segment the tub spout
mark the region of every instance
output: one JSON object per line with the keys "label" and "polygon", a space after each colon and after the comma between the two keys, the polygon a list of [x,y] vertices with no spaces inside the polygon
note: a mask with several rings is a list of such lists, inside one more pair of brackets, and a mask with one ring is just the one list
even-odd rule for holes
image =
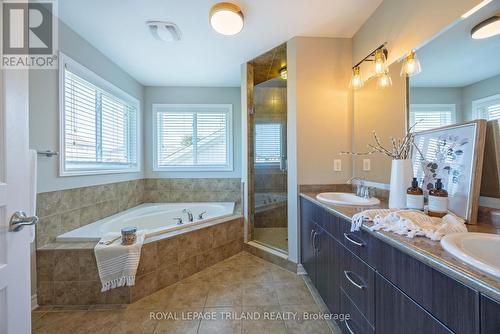
{"label": "tub spout", "polygon": [[192,212],[188,209],[184,209],[183,212],[184,214],[185,212],[188,216],[188,218],[189,222],[193,222],[194,220]]}

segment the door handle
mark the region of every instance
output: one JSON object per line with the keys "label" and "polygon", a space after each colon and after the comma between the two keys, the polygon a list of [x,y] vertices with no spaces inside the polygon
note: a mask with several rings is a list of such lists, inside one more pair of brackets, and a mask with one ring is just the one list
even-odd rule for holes
{"label": "door handle", "polygon": [[13,232],[17,232],[21,230],[25,226],[35,225],[38,221],[38,217],[36,215],[32,216],[27,216],[25,212],[23,211],[16,211],[11,217],[9,223],[9,231]]}

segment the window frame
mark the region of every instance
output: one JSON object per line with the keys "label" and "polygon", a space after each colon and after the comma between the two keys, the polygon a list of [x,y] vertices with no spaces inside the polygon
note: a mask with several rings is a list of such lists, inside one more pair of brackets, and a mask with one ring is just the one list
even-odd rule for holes
{"label": "window frame", "polygon": [[[155,172],[210,172],[228,172],[234,170],[233,137],[233,104],[179,104],[153,103],[151,107],[152,113],[153,138],[152,140],[153,144],[152,147],[153,163],[152,170]],[[223,108],[227,114],[227,121],[226,134],[227,138],[226,142],[227,164],[223,165],[193,165],[171,166],[159,166],[158,161],[158,147],[159,143],[158,124],[158,113],[161,112],[169,112],[167,111],[177,112],[181,111],[189,113],[210,109],[211,108],[218,109]]]}
{"label": "window frame", "polygon": [[[63,177],[70,176],[98,175],[111,174],[134,173],[141,172],[141,144],[142,140],[141,129],[141,118],[142,113],[140,100],[132,96],[101,77],[97,74],[61,52],[59,54],[59,73],[58,77],[59,81],[59,125],[59,176]],[[125,167],[118,167],[118,165],[109,164],[107,169],[105,164],[93,163],[89,163],[89,167],[80,169],[66,169],[66,163],[65,140],[65,86],[65,68],[71,68],[71,72],[94,85],[118,99],[135,107],[137,111],[136,114],[136,157],[137,161],[132,165]]]}
{"label": "window frame", "polygon": [[[419,132],[434,129],[445,126],[455,124],[457,121],[457,105],[452,103],[436,103],[432,104],[420,103],[416,103],[414,104],[410,104],[408,114],[409,122],[409,126],[412,126],[412,111],[413,112],[441,113],[440,112],[453,110],[452,115],[451,123],[446,125],[442,125],[429,129],[420,130]],[[438,111],[439,108],[450,108],[450,110],[446,110]]]}
{"label": "window frame", "polygon": [[500,94],[495,94],[482,98],[476,99],[472,101],[472,112],[474,119],[485,119],[489,121],[489,119],[483,118],[483,115],[479,115],[478,110],[480,108],[486,106],[491,106],[491,103],[488,103],[494,101],[499,101],[500,103]]}
{"label": "window frame", "polygon": [[[278,120],[274,121],[272,120],[267,120],[262,122],[255,122],[254,126],[260,124],[264,125],[265,124],[276,124],[280,125],[280,151],[281,155],[280,158],[281,160],[286,157],[284,157],[283,152],[286,152],[285,142],[285,138],[284,134],[286,125],[284,121]],[[254,151],[253,164],[256,169],[266,169],[281,170],[281,166],[282,162],[274,162],[276,163],[268,162],[257,162],[256,159],[257,158],[256,151],[256,138],[254,141]]]}

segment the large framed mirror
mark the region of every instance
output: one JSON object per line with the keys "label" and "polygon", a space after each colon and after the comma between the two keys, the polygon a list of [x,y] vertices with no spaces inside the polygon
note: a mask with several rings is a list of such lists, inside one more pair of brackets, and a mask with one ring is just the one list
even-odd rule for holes
{"label": "large framed mirror", "polygon": [[409,98],[408,127],[415,124],[414,131],[424,131],[435,128],[467,122],[477,119],[484,119],[488,120],[481,190],[481,196],[492,198],[500,198],[500,63],[500,35],[479,39],[473,38],[472,31],[478,24],[500,12],[500,2],[494,1],[472,15],[466,19],[462,19],[438,35],[427,44],[416,50],[420,61],[422,72],[409,78]]}

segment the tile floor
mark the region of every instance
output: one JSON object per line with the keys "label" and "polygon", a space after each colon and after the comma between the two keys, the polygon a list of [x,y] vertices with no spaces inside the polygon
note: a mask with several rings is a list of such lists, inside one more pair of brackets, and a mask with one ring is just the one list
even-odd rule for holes
{"label": "tile floor", "polygon": [[[73,309],[41,308],[32,312],[33,332],[38,334],[47,333],[53,334],[62,333],[80,334],[87,333],[198,333],[230,334],[239,333],[309,333],[332,333],[328,323],[324,321],[302,319],[304,314],[318,314],[319,308],[304,282],[303,278],[247,253],[242,252],[236,255],[162,290],[129,305],[91,307],[86,309]],[[277,319],[279,315],[288,315],[289,319]],[[247,319],[252,315],[255,319]]]}

